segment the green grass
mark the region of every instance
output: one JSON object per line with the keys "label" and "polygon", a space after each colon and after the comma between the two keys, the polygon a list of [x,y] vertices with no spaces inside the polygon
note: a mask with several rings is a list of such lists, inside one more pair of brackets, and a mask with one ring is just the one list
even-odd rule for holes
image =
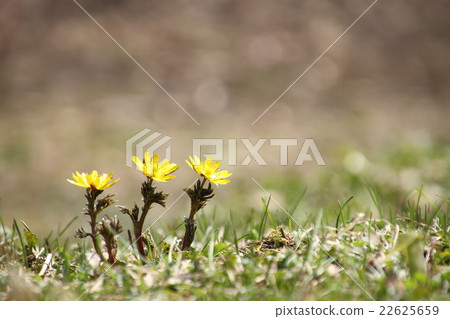
{"label": "green grass", "polygon": [[[191,252],[178,252],[178,240],[184,235],[181,221],[172,225],[158,224],[150,231],[157,245],[157,258],[149,261],[139,260],[136,250],[130,248],[126,231],[119,236],[119,259],[116,265],[100,264],[88,240],[74,240],[67,230],[72,221],[60,231],[49,234],[46,238],[36,238],[33,234],[33,226],[21,222],[19,217],[12,225],[5,225],[0,216],[0,300],[264,300],[387,300],[450,300],[450,276],[449,189],[450,153],[445,146],[439,146],[439,152],[421,148],[403,147],[390,151],[357,173],[338,167],[331,167],[317,174],[314,181],[307,183],[291,174],[265,177],[259,183],[270,192],[282,197],[268,196],[261,190],[262,201],[240,211],[228,211],[216,209],[211,202],[197,217],[198,228]],[[403,180],[397,178],[403,174],[413,174],[420,183],[408,189]],[[38,275],[49,253],[53,253],[52,266],[42,277]],[[441,170],[437,172],[432,168],[438,164]],[[287,203],[285,208],[278,203]]]}

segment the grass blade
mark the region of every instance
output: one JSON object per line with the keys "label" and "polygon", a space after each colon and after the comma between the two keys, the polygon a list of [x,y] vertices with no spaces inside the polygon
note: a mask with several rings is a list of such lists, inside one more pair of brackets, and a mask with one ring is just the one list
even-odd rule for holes
{"label": "grass blade", "polygon": [[24,266],[28,269],[27,255],[25,246],[24,241],[22,237],[21,233],[16,220],[14,218],[13,223],[13,228],[17,231],[20,242],[21,243]]}

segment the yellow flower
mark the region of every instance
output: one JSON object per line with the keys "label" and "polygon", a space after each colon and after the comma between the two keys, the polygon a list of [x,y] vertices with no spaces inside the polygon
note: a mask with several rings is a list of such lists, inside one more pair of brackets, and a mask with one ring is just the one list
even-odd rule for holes
{"label": "yellow flower", "polygon": [[146,151],[143,162],[135,156],[132,157],[133,161],[137,166],[139,170],[143,172],[144,175],[156,181],[161,182],[166,182],[175,177],[174,175],[169,175],[178,169],[179,165],[172,163],[171,164],[167,159],[158,164],[159,156],[156,152],[152,158],[150,158],[150,154]]}
{"label": "yellow flower", "polygon": [[113,181],[111,181],[113,173],[111,172],[108,174],[105,173],[99,176],[97,171],[93,170],[91,174],[83,173],[79,174],[78,170],[75,174],[71,174],[74,180],[67,179],[67,181],[75,185],[82,187],[89,188],[93,190],[103,190],[110,187],[116,183],[120,178]]}
{"label": "yellow flower", "polygon": [[211,183],[218,184],[226,184],[231,181],[225,179],[233,174],[225,170],[221,171],[217,171],[220,165],[220,161],[214,162],[212,160],[209,156],[206,160],[207,161],[201,162],[197,156],[194,156],[194,159],[189,155],[190,161],[185,161],[191,168],[201,175],[208,179]]}

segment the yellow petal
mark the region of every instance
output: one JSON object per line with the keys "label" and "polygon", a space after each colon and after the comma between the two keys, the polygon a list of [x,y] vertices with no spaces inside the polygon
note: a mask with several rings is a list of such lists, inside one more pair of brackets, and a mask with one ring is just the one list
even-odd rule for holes
{"label": "yellow petal", "polygon": [[143,168],[144,164],[140,159],[135,156],[133,156],[132,159],[135,164],[136,164],[137,168],[141,171],[143,171]]}

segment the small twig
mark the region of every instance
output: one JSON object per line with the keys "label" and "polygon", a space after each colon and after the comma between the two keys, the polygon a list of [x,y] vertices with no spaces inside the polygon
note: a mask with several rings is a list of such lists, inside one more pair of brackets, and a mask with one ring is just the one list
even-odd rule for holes
{"label": "small twig", "polygon": [[44,252],[45,248],[43,247],[42,247],[35,257],[36,259]]}
{"label": "small twig", "polygon": [[47,270],[51,265],[51,262],[53,254],[51,253],[49,253],[46,258],[44,264],[43,264],[41,269],[39,275],[43,279]]}

